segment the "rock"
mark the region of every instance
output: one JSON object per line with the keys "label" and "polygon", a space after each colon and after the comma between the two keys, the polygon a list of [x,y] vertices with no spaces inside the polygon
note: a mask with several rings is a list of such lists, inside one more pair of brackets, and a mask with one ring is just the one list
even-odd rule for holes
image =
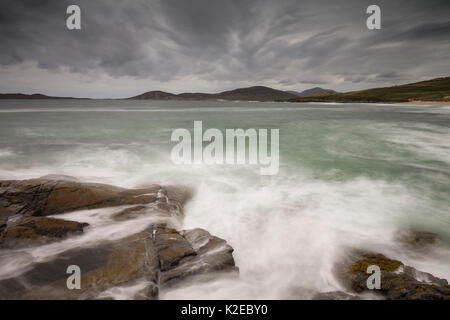
{"label": "rock", "polygon": [[112,216],[113,219],[118,221],[122,221],[126,220],[133,219],[143,214],[147,211],[148,207],[141,205],[137,205],[139,206],[134,206],[123,210],[116,213]]}
{"label": "rock", "polygon": [[162,272],[169,270],[178,265],[183,258],[196,255],[197,254],[194,250],[190,243],[179,233],[174,229],[158,227],[154,229],[154,243],[155,247],[158,252],[159,256],[160,268]]}
{"label": "rock", "polygon": [[334,291],[332,292],[327,292],[319,293],[314,296],[313,296],[312,300],[357,300],[361,299],[358,296],[349,294],[341,291]]}
{"label": "rock", "polygon": [[192,198],[193,191],[190,189],[185,187],[179,186],[170,185],[168,186],[164,186],[164,190],[165,190],[167,194],[167,198],[170,200],[176,201],[177,202],[182,206],[189,200]]}
{"label": "rock", "polygon": [[[120,240],[103,242],[93,247],[72,249],[62,253],[52,260],[35,264],[32,268],[19,276],[9,279],[0,280],[0,298],[5,299],[88,299],[105,298],[104,292],[118,286],[125,286],[138,281],[146,281],[146,287],[135,294],[138,299],[156,299],[161,286],[166,285],[169,280],[177,283],[192,276],[210,273],[220,270],[237,270],[231,253],[232,249],[227,245],[225,241],[210,235],[206,231],[199,229],[182,232],[189,235],[191,239],[198,240],[195,235],[204,235],[209,240],[199,246],[189,241],[180,233],[173,229],[162,226],[151,226],[147,230]],[[66,283],[67,277],[66,270],[69,265],[78,265],[81,270],[81,290],[68,290]]]}
{"label": "rock", "polygon": [[429,273],[423,272],[409,266],[404,266],[403,269],[404,274],[405,274],[414,278],[422,282],[432,283],[436,284],[440,286],[444,286],[448,285],[448,284],[447,280],[438,278]]}
{"label": "rock", "polygon": [[438,283],[432,282],[422,282],[404,272],[400,272],[399,274],[389,273],[385,273],[382,278],[381,291],[391,300],[450,300],[450,287],[445,280],[439,279]]}
{"label": "rock", "polygon": [[[32,269],[15,278],[0,281],[0,296],[4,299],[93,299],[107,288],[140,278],[144,278],[156,285],[158,277],[159,263],[157,255],[151,244],[152,240],[150,231],[145,231],[118,241],[102,243],[90,248],[76,248],[62,253],[52,260],[35,264]],[[66,283],[68,275],[66,271],[69,265],[78,265],[81,270],[81,290],[68,290]]]}
{"label": "rock", "polygon": [[80,181],[79,179],[73,176],[57,174],[50,174],[40,177],[39,179],[51,180],[60,181]]}
{"label": "rock", "polygon": [[23,218],[17,217],[18,221],[14,221],[8,224],[7,228],[0,234],[0,247],[5,248],[12,248],[25,246],[42,244],[61,239],[71,234],[77,234],[82,233],[84,228],[89,225],[86,223],[80,223],[75,221],[71,221],[59,219],[42,217],[27,217]]}
{"label": "rock", "polygon": [[202,275],[202,276],[218,272],[238,274],[239,270],[235,265],[235,262],[232,254],[233,248],[227,244],[225,240],[213,236],[205,230],[197,228],[192,230],[182,231],[180,233],[190,244],[195,251],[197,255],[185,256],[179,263],[179,265],[169,270],[164,271],[161,275],[161,286],[166,287],[173,286],[181,280],[192,277]]}
{"label": "rock", "polygon": [[9,217],[16,215],[20,210],[22,207],[21,205],[17,205],[8,201],[4,200],[2,195],[1,188],[0,186],[0,229],[2,229],[6,227]]}
{"label": "rock", "polygon": [[20,214],[32,216],[44,216],[53,215],[76,210],[108,207],[112,206],[146,204],[151,203],[156,201],[156,194],[162,187],[155,185],[141,189],[125,189],[103,184],[83,183],[77,181],[34,179],[20,181],[0,181],[0,215],[2,218],[16,214]]}
{"label": "rock", "polygon": [[419,250],[420,249],[425,249],[438,242],[439,238],[437,234],[429,232],[411,231],[406,232],[400,232],[398,236],[397,235],[397,240],[405,245],[409,249]]}
{"label": "rock", "polygon": [[[27,257],[29,265],[25,271],[14,272],[9,279],[0,279],[0,299],[108,299],[114,297],[114,292],[137,288],[133,298],[140,299],[156,299],[161,289],[181,282],[186,279],[198,276],[209,275],[214,278],[218,271],[238,273],[232,254],[233,250],[223,239],[212,236],[206,230],[198,229],[179,232],[166,224],[177,225],[183,216],[183,205],[190,196],[190,192],[184,188],[175,186],[163,187],[156,185],[140,189],[125,189],[103,184],[85,183],[75,181],[69,177],[48,176],[44,178],[19,181],[0,181],[0,221],[1,243],[4,247],[10,247],[39,244],[64,238],[72,233],[82,232],[86,224],[46,216],[79,210],[118,206],[129,206],[112,215],[114,220],[121,221],[136,218],[141,215],[152,214],[159,219],[144,220],[151,224],[143,231],[119,240],[101,242],[89,247],[80,247],[67,250],[41,262],[33,262],[33,257]],[[69,276],[66,272],[69,265],[78,265],[81,270],[81,290],[68,290],[66,282]],[[11,251],[5,251],[5,256],[11,257]]]}
{"label": "rock", "polygon": [[[0,208],[0,233],[5,227],[6,229],[8,219],[11,214],[5,210],[2,210],[2,208]],[[1,200],[0,202],[0,207],[1,205]]]}
{"label": "rock", "polygon": [[[338,277],[343,283],[346,288],[357,293],[369,292],[378,293],[387,299],[396,300],[420,300],[425,299],[442,300],[446,300],[450,299],[450,287],[445,279],[440,279],[428,273],[419,271],[412,267],[404,265],[401,261],[395,260],[378,253],[363,253],[359,252],[350,257],[350,260],[340,265],[336,268]],[[379,267],[381,271],[381,289],[369,290],[367,286],[367,280],[370,275],[366,273],[368,265],[375,265]]]}
{"label": "rock", "polygon": [[6,224],[7,229],[8,228],[11,228],[19,224],[24,218],[25,217],[21,214],[18,214],[8,217]]}

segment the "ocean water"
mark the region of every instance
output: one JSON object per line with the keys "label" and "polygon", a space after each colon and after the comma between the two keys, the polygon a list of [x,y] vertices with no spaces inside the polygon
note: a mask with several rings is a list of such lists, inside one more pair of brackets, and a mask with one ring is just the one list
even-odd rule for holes
{"label": "ocean water", "polygon": [[[235,249],[234,256],[240,271],[239,279],[222,279],[206,283],[194,283],[163,293],[162,299],[270,299],[309,298],[317,292],[343,289],[332,272],[334,265],[352,248],[376,251],[400,260],[407,264],[450,280],[450,106],[432,106],[353,104],[163,101],[79,100],[0,100],[0,179],[22,179],[54,174],[70,175],[84,181],[107,183],[132,188],[154,183],[184,185],[192,188],[195,194],[185,208],[185,218],[180,228],[186,229],[200,227],[226,240]],[[273,176],[260,176],[259,166],[207,165],[176,165],[171,162],[170,152],[174,144],[170,140],[172,131],[177,128],[193,129],[194,120],[203,120],[203,128],[280,129],[280,172]],[[96,228],[83,236],[34,249],[26,249],[27,257],[20,254],[0,262],[0,279],[20,274],[21,266],[45,259],[68,248],[106,239],[117,239],[139,230],[151,217],[115,224],[109,219],[112,208],[68,213],[60,217],[88,222]],[[396,235],[407,230],[428,231],[438,233],[442,240],[427,252],[412,252],[399,243]],[[130,288],[116,288],[112,295],[123,300],[143,286],[138,284]]]}

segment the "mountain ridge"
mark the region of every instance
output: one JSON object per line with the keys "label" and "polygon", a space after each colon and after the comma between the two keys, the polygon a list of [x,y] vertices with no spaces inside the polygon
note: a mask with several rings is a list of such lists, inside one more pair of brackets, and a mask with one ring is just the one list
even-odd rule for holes
{"label": "mountain ridge", "polygon": [[42,94],[38,93],[34,94],[12,93],[6,93],[4,94],[0,93],[0,99],[28,99],[26,100],[33,99],[37,100],[50,99],[90,99],[88,98],[84,98],[64,97],[49,96]]}
{"label": "mountain ridge", "polygon": [[312,95],[326,93],[336,93],[336,91],[330,89],[326,89],[319,87],[316,87],[308,89],[300,92],[296,91],[286,91],[286,92],[302,97],[310,96]]}
{"label": "mountain ridge", "polygon": [[253,86],[251,87],[241,88],[215,93],[186,93],[176,94],[160,91],[151,91],[135,96],[128,98],[130,100],[230,100],[261,101],[272,101],[293,98],[297,96],[287,92],[263,86]]}
{"label": "mountain ridge", "polygon": [[314,95],[306,97],[298,97],[286,100],[292,102],[340,102],[381,103],[403,103],[417,101],[427,101],[450,102],[450,77],[440,77],[433,79],[406,84],[387,87],[375,88],[368,89],[343,93],[327,93]]}
{"label": "mountain ridge", "polygon": [[[333,91],[330,89],[325,89],[318,87],[309,89],[299,93],[283,91],[264,86],[255,86],[230,90],[217,93],[188,93],[188,92],[177,94],[161,91],[149,91],[133,97],[117,100],[196,100],[259,101],[298,102],[348,102],[371,103],[402,103],[418,101],[419,102],[450,102],[450,77],[441,77],[432,79],[400,85],[340,93],[335,91],[305,96],[297,96],[305,91],[307,95],[317,89]],[[88,98],[58,97],[39,94],[5,93],[7,94],[0,94],[0,99],[90,99]]]}

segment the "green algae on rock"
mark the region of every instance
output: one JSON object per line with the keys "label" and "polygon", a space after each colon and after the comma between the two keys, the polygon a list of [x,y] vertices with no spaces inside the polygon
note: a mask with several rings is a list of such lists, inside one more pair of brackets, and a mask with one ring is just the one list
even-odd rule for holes
{"label": "green algae on rock", "polygon": [[[383,298],[391,300],[446,300],[450,299],[450,287],[447,280],[438,278],[429,273],[423,272],[405,264],[398,260],[392,259],[380,253],[359,253],[353,253],[353,258],[345,263],[338,265],[336,269],[338,278],[349,291],[360,294],[370,292],[378,295]],[[381,272],[380,275],[381,285],[380,289],[376,289],[370,290],[367,285],[367,279],[371,276],[367,272],[367,266],[374,265],[379,267]]]}

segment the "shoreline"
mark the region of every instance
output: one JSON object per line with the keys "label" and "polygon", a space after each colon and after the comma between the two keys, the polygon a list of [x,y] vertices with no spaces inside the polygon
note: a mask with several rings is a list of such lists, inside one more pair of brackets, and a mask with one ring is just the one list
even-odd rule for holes
{"label": "shoreline", "polygon": [[[184,216],[183,206],[191,197],[190,191],[182,186],[164,186],[157,184],[150,184],[139,189],[126,189],[112,185],[87,182],[82,182],[75,177],[50,175],[42,177],[24,180],[0,180],[0,188],[4,222],[0,221],[0,246],[5,263],[2,267],[21,264],[20,268],[0,270],[0,300],[33,300],[37,299],[56,300],[149,300],[174,299],[170,294],[176,288],[186,290],[196,299],[195,286],[201,286],[214,281],[236,281],[234,285],[247,282],[246,278],[242,279],[233,256],[234,249],[224,240],[201,228],[184,229],[182,223]],[[382,251],[354,247],[344,251],[342,256],[332,261],[334,266],[331,275],[337,284],[327,288],[313,287],[306,292],[293,291],[283,296],[278,295],[271,300],[281,300],[285,298],[305,300],[365,300],[372,292],[371,299],[404,300],[450,300],[450,287],[447,280],[402,262],[396,255],[387,255]],[[434,233],[400,228],[396,239],[406,251],[419,253],[430,249],[440,241],[440,236]],[[83,283],[69,282],[62,270],[66,270],[69,261],[74,264],[68,267],[78,267],[79,276],[84,269]],[[377,266],[381,291],[371,292],[368,271],[370,266]],[[30,250],[31,259],[18,261],[16,249]],[[56,247],[47,247],[45,258],[35,252],[51,242]],[[110,209],[109,215],[101,214],[101,221],[97,217],[100,209]],[[120,236],[114,236],[120,228],[128,230]],[[120,288],[127,288],[126,296],[121,295]],[[89,214],[86,210],[97,210]]]}
{"label": "shoreline", "polygon": [[[286,103],[330,103],[349,104],[353,103],[368,104],[376,104],[399,105],[433,105],[450,106],[450,101],[425,101],[417,100],[405,102],[381,101],[376,102],[360,101],[318,101],[314,100],[296,101],[288,101],[276,100],[272,101],[268,100],[267,101],[249,100],[187,100],[165,100],[153,99],[137,100],[137,99],[133,101],[178,101],[201,102],[246,102],[275,103],[279,102]],[[0,98],[0,101],[5,100],[25,101],[36,100],[41,100],[39,101],[48,100],[88,100],[92,101],[99,100],[112,100],[117,101],[126,100],[128,99],[100,98],[96,99],[88,98],[59,98],[37,99],[6,99]]]}
{"label": "shoreline", "polygon": [[398,105],[433,105],[450,106],[450,101],[427,101],[417,100],[405,102],[385,101],[376,101],[378,102],[372,101],[373,102],[365,101],[335,101],[331,100],[327,101],[318,101],[312,100],[308,101],[307,100],[303,101],[288,101],[286,102],[297,103],[330,103],[349,104],[353,103],[368,104],[375,104]]}
{"label": "shoreline", "polygon": [[397,103],[395,104],[408,105],[408,104],[415,105],[437,105],[450,106],[450,101],[427,101],[417,100],[413,100],[413,101]]}

